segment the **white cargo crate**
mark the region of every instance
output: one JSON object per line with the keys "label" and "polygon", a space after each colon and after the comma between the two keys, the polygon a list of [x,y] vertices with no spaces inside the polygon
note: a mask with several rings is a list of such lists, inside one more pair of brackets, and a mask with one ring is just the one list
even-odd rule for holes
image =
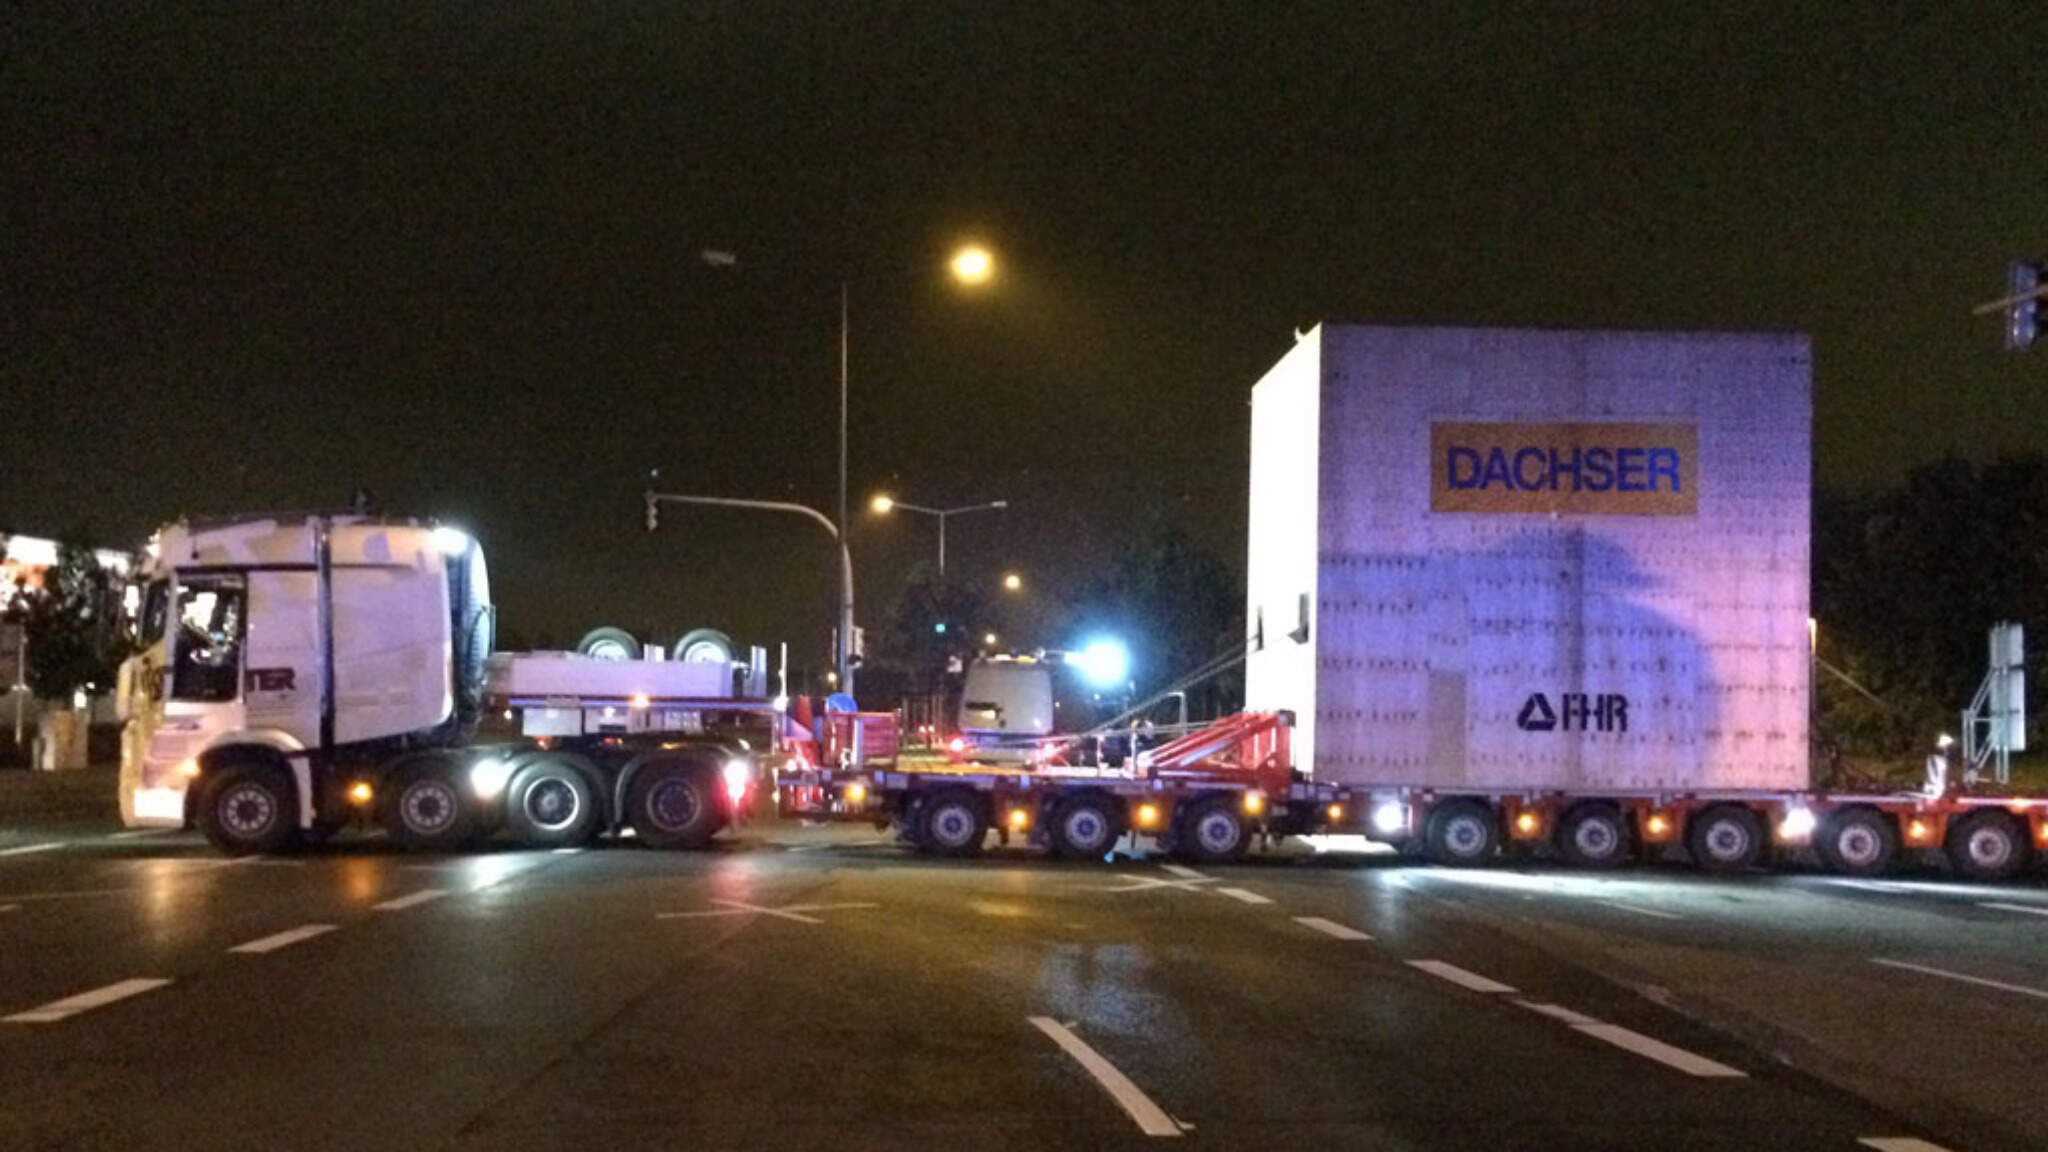
{"label": "white cargo crate", "polygon": [[1249,539],[1247,708],[1297,711],[1296,761],[1320,778],[1353,783],[1476,788],[1798,788],[1807,785],[1809,680],[1810,352],[1804,335],[1324,326],[1306,335],[1254,388]]}

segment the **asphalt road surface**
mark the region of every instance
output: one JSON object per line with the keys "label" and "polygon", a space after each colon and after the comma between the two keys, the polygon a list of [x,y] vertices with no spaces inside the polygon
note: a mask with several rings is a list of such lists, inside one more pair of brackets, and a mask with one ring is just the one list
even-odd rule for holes
{"label": "asphalt road surface", "polygon": [[361,839],[314,854],[224,862],[193,835],[12,828],[0,837],[0,1149],[1125,1148],[1560,1148],[1969,1150],[2048,1147],[2048,891],[2039,880],[1989,889],[1923,878],[1859,883],[1801,874],[1712,879],[1660,868],[1597,876],[1556,870],[1450,871],[1382,857],[1313,853],[1196,870],[1149,858],[1072,866],[1005,849],[973,861],[922,860],[867,830],[766,827],[705,853],[661,853],[626,844],[424,857]]}

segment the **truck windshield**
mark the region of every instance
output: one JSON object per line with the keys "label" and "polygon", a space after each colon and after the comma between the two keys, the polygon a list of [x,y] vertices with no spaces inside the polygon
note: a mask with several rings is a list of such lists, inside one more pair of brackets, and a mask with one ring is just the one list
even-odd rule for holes
{"label": "truck windshield", "polygon": [[245,587],[243,577],[237,576],[196,576],[179,583],[171,697],[178,700],[209,702],[231,701],[237,697],[244,623]]}

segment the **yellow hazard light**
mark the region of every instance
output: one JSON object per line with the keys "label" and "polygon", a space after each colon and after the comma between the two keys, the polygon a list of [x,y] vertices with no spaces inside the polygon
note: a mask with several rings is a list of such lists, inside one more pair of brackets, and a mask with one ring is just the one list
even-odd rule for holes
{"label": "yellow hazard light", "polygon": [[1022,830],[1027,827],[1030,819],[1029,812],[1022,808],[1013,808],[1008,815],[1008,825],[1014,830]]}
{"label": "yellow hazard light", "polygon": [[867,793],[865,785],[856,783],[846,786],[844,796],[847,803],[856,805],[864,803]]}
{"label": "yellow hazard light", "polygon": [[1907,826],[1907,837],[1910,842],[1924,842],[1929,838],[1930,832],[1929,826],[1923,820],[1915,819],[1909,822]]}
{"label": "yellow hazard light", "polygon": [[1157,823],[1159,813],[1156,805],[1146,803],[1139,806],[1136,813],[1136,822],[1141,827],[1150,827]]}
{"label": "yellow hazard light", "polygon": [[1669,820],[1663,814],[1653,813],[1645,820],[1645,828],[1647,833],[1652,836],[1662,836],[1668,833],[1671,827]]}
{"label": "yellow hazard light", "polygon": [[1516,829],[1523,835],[1532,835],[1539,829],[1541,822],[1539,817],[1533,812],[1523,811],[1516,818]]}
{"label": "yellow hazard light", "polygon": [[2037,826],[2037,839],[2041,841],[2044,845],[2048,845],[2048,821],[2045,821]]}
{"label": "yellow hazard light", "polygon": [[178,774],[187,778],[196,778],[200,775],[201,769],[200,765],[195,759],[188,759],[181,762],[177,767]]}
{"label": "yellow hazard light", "polygon": [[650,699],[646,693],[635,693],[631,697],[629,702],[631,707],[635,709],[645,709],[649,707]]}
{"label": "yellow hazard light", "polygon": [[357,781],[348,790],[348,799],[353,803],[359,805],[369,804],[373,797],[373,791],[371,786],[368,782]]}
{"label": "yellow hazard light", "polygon": [[1328,806],[1326,812],[1328,820],[1333,823],[1341,822],[1344,816],[1344,809],[1342,805],[1333,803]]}
{"label": "yellow hazard light", "polygon": [[1248,791],[1243,798],[1243,808],[1247,814],[1258,815],[1264,810],[1265,798],[1263,794],[1257,791]]}

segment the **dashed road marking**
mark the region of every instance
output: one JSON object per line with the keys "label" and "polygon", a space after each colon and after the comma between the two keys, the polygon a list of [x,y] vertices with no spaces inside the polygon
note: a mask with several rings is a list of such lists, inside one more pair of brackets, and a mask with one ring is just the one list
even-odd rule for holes
{"label": "dashed road marking", "polygon": [[1217,893],[1248,904],[1261,905],[1274,903],[1271,899],[1246,889],[1232,887],[1211,889]]}
{"label": "dashed road marking", "polygon": [[1891,894],[1909,894],[1913,892],[1911,888],[1900,883],[1849,878],[1826,878],[1825,883],[1860,890]]}
{"label": "dashed road marking", "polygon": [[86,1011],[109,1004],[171,984],[170,979],[150,978],[132,978],[52,1002],[31,1010],[4,1017],[6,1023],[46,1023],[59,1021]]}
{"label": "dashed road marking", "polygon": [[1218,883],[1218,878],[1198,874],[1191,877],[1176,879],[1136,876],[1121,884],[1105,886],[1090,886],[1090,890],[1105,892],[1124,892],[1158,890],[1195,891],[1198,885]]}
{"label": "dashed road marking", "polygon": [[1980,902],[1979,906],[1988,909],[2016,912],[2038,916],[2048,917],[2048,907],[2040,907],[2000,902]]}
{"label": "dashed road marking", "polygon": [[1602,1023],[1597,1020],[1560,1005],[1527,1000],[1517,999],[1514,1003],[1545,1016],[1573,1025],[1585,1025]]}
{"label": "dashed road marking", "polygon": [[1746,1073],[1702,1056],[1662,1042],[1618,1025],[1594,1022],[1572,1024],[1574,1030],[1693,1076],[1727,1078],[1745,1078]]}
{"label": "dashed road marking", "polygon": [[1468,989],[1484,993],[1515,993],[1515,988],[1440,960],[1428,959],[1424,960],[1411,960],[1406,962],[1411,966]]}
{"label": "dashed road marking", "polygon": [[109,834],[106,838],[110,840],[125,840],[153,836],[164,835],[177,830],[166,828],[141,828],[122,831]]}
{"label": "dashed road marking", "polygon": [[1909,1137],[1864,1137],[1857,1140],[1860,1145],[1882,1152],[1951,1152],[1946,1147],[1920,1139]]}
{"label": "dashed road marking", "polygon": [[264,954],[336,930],[337,926],[332,924],[309,924],[244,943],[228,949],[229,953],[248,954]]}
{"label": "dashed road marking", "polygon": [[1658,918],[1674,920],[1680,920],[1684,918],[1677,914],[1639,906],[1618,901],[1603,901],[1607,906],[1638,914]]}
{"label": "dashed road marking", "polygon": [[580,847],[559,847],[552,850],[552,854],[561,855],[571,855],[580,853],[585,850]]}
{"label": "dashed road marking", "polygon": [[447,894],[446,889],[426,888],[404,896],[387,900],[372,906],[374,910],[401,910],[413,907],[438,898]]}
{"label": "dashed road marking", "polygon": [[1065,1025],[1048,1017],[1034,1016],[1028,1018],[1030,1023],[1053,1041],[1095,1079],[1136,1123],[1144,1134],[1155,1137],[1180,1137],[1184,1128],[1155,1103],[1113,1064],[1077,1036]]}
{"label": "dashed road marking", "polygon": [[66,842],[47,842],[0,849],[0,856],[16,856],[42,852],[61,848],[66,846]]}
{"label": "dashed road marking", "polygon": [[1338,939],[1356,941],[1372,941],[1373,937],[1361,931],[1327,919],[1318,917],[1294,917],[1295,922]]}
{"label": "dashed road marking", "polygon": [[872,903],[798,904],[779,907],[767,907],[734,900],[713,898],[710,903],[726,906],[713,910],[659,913],[657,919],[699,918],[755,914],[761,914],[807,924],[820,924],[824,922],[805,913],[826,911],[870,909],[880,906]]}
{"label": "dashed road marking", "polygon": [[1207,879],[1208,877],[1196,870],[1182,865],[1169,863],[1161,865],[1163,870],[1184,879]]}
{"label": "dashed road marking", "polygon": [[1870,962],[1877,965],[1911,971],[1964,983],[1982,986],[2048,1001],[2048,990],[2019,985],[1912,963],[1882,958],[1871,958]]}

